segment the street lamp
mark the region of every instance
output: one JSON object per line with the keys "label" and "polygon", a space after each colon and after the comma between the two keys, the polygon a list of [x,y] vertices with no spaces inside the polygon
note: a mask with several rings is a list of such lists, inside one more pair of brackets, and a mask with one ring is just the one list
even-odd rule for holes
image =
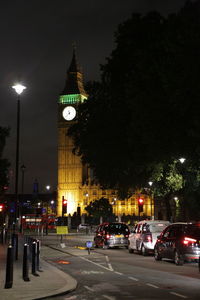
{"label": "street lamp", "polygon": [[184,163],[186,159],[184,158],[180,158],[179,161],[183,164]]}
{"label": "street lamp", "polygon": [[[46,235],[48,235],[48,200],[47,198],[47,202],[46,205],[47,203],[46,210]],[[49,193],[51,187],[49,186],[51,185],[47,185],[46,188],[46,189]]]}
{"label": "street lamp", "polygon": [[16,220],[18,216],[19,218],[20,212],[19,206],[18,191],[18,185],[19,161],[19,148],[20,130],[20,96],[24,89],[26,89],[26,87],[20,84],[17,84],[11,87],[15,90],[18,95],[17,102],[17,128],[16,147],[16,161],[15,180],[15,198],[16,196],[15,203],[15,211],[14,220],[14,224],[16,224]]}
{"label": "street lamp", "polygon": [[[151,193],[150,194],[151,200],[150,198],[151,204],[150,203],[151,206],[151,219],[153,219],[153,216],[152,203],[153,194],[150,188]],[[148,183],[150,187],[154,184],[152,183],[154,182],[150,181]]]}

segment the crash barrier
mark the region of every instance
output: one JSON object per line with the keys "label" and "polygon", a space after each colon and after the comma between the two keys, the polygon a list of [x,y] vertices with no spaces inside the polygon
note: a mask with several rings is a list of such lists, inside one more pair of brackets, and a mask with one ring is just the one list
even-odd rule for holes
{"label": "crash barrier", "polygon": [[[40,268],[40,242],[39,240],[28,237],[25,242],[23,246],[23,251],[22,276],[23,280],[27,282],[30,281],[29,274],[29,265],[31,262],[31,267],[32,275],[36,276],[40,276],[39,275],[36,271],[41,271]],[[17,234],[13,234],[11,239],[11,243],[9,245],[7,250],[6,271],[5,289],[12,288],[13,282],[13,270],[14,260],[18,260],[18,236]]]}

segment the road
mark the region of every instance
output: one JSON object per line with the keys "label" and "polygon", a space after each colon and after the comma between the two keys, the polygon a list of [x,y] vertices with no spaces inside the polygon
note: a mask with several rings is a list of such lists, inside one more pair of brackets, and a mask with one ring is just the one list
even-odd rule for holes
{"label": "road", "polygon": [[[94,240],[92,235],[87,236],[74,234],[64,238],[63,243],[66,247],[60,247],[58,252],[57,246],[60,242],[57,237],[50,236],[42,241],[45,246],[43,252],[43,256],[49,262],[63,271],[66,272],[77,280],[78,284],[77,289],[69,294],[55,297],[54,299],[64,300],[117,300],[144,299],[148,300],[153,299],[161,299],[165,300],[172,299],[200,299],[200,276],[198,264],[192,263],[181,266],[176,266],[172,261],[155,261],[153,256],[143,256],[136,253],[130,254],[127,249],[122,248],[116,249],[109,249],[105,250],[100,248],[92,250],[90,255],[83,247],[87,240]],[[45,248],[48,254],[45,255]]]}

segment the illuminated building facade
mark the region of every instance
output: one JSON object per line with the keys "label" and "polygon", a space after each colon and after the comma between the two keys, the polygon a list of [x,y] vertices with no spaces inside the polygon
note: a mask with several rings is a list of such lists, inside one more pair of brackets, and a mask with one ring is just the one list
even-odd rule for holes
{"label": "illuminated building facade", "polygon": [[[122,200],[117,199],[117,190],[103,190],[95,181],[92,175],[92,171],[86,166],[82,164],[80,157],[73,154],[73,140],[67,134],[70,125],[76,122],[77,114],[77,106],[81,103],[87,100],[88,95],[85,91],[83,81],[83,75],[77,63],[76,54],[74,49],[72,60],[68,70],[64,89],[59,98],[58,103],[58,198],[57,215],[62,217],[62,200],[67,199],[67,214],[72,215],[79,210],[82,214],[86,213],[85,208],[90,202],[103,197],[109,199],[109,201],[113,206],[113,212],[117,215],[134,215],[138,216],[138,197],[135,193],[130,199]],[[145,200],[141,216],[144,214],[149,216],[153,215],[153,204],[148,196],[144,196]]]}

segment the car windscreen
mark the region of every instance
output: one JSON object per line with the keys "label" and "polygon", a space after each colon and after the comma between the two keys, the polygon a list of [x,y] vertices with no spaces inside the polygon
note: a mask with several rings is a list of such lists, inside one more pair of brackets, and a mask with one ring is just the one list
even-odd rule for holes
{"label": "car windscreen", "polygon": [[192,237],[200,238],[200,225],[197,225],[189,224],[185,226],[185,234],[186,234]]}
{"label": "car windscreen", "polygon": [[124,233],[128,233],[129,231],[128,227],[124,224],[108,224],[110,225],[106,226],[105,230],[108,232],[113,233],[117,233],[121,232]]}
{"label": "car windscreen", "polygon": [[154,224],[147,224],[146,227],[146,231],[148,232],[155,233],[159,233],[163,231],[169,224],[170,223],[158,223]]}

